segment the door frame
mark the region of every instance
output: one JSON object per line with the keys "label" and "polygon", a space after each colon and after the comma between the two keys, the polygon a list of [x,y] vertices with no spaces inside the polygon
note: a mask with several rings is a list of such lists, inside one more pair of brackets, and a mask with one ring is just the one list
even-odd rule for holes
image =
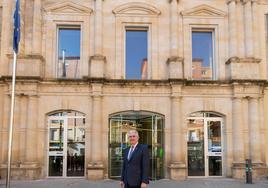
{"label": "door frame", "polygon": [[[204,141],[204,157],[205,165],[204,163],[205,169],[205,175],[203,176],[189,176],[188,173],[188,169],[187,172],[187,177],[190,178],[198,178],[211,177],[215,178],[220,177],[224,177],[224,166],[225,162],[224,155],[225,146],[224,145],[224,141],[223,137],[224,137],[223,133],[224,125],[224,118],[222,117],[188,117],[187,120],[203,120]],[[214,155],[209,155],[208,148],[208,129],[207,131],[208,126],[208,122],[210,122],[211,121],[220,122],[221,126],[221,155],[215,155],[217,156],[221,156],[222,164],[221,163],[222,169],[222,175],[220,176],[210,176],[209,173],[209,156],[216,156]],[[187,145],[187,149],[186,147],[187,154],[186,158],[188,159],[188,144]],[[187,161],[187,170],[188,168],[188,160]],[[188,133],[188,125],[187,127],[187,135]],[[188,139],[187,142],[188,143]]]}
{"label": "door frame", "polygon": [[[113,178],[117,178],[117,176],[111,176],[111,167],[110,160],[111,162],[110,150],[109,143],[110,145],[111,131],[111,127],[112,121],[122,122],[124,119],[124,114],[130,112],[138,112],[136,111],[121,111],[123,112],[114,113],[109,115],[108,121],[109,127],[109,132],[108,137],[109,135],[108,142],[108,177],[112,179]],[[150,114],[150,117],[147,117],[152,119],[152,126],[151,131],[154,132],[156,127],[154,126],[157,125],[157,117],[161,117],[162,119],[162,143],[163,149],[165,152],[165,116],[161,114],[153,112],[140,110],[142,111],[137,111],[141,113],[146,113]],[[161,178],[165,178],[165,174],[166,172],[165,167],[166,163],[165,158],[165,153],[164,151],[162,162],[163,167],[162,171],[163,177]],[[121,133],[120,138],[121,144],[123,140],[122,133],[122,127],[120,127]],[[153,143],[154,136],[152,133],[152,145]],[[152,149],[152,154],[153,156],[154,152]],[[122,151],[122,146],[121,148],[121,153]],[[157,164],[153,164],[151,165],[155,165]],[[157,179],[152,179],[155,180]],[[120,114],[120,118],[119,116]],[[153,170],[152,171],[153,173]]]}
{"label": "door frame", "polygon": [[[53,116],[53,115],[47,117],[47,150],[46,154],[47,166],[47,178],[77,178],[86,177],[86,168],[84,168],[84,176],[67,176],[67,157],[68,133],[68,119],[85,119],[85,116]],[[50,153],[49,149],[50,135],[50,121],[52,120],[56,120],[63,121],[63,137],[64,135],[63,142],[63,152],[62,156],[63,156],[62,176],[49,176],[49,159]],[[61,156],[60,154],[59,156]]]}

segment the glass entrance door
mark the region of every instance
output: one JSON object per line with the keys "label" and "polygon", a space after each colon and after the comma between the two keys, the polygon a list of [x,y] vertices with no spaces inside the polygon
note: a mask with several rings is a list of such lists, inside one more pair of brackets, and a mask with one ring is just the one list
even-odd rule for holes
{"label": "glass entrance door", "polygon": [[160,179],[164,177],[163,160],[164,155],[163,144],[163,130],[164,118],[161,116],[146,112],[130,112],[126,113],[120,114],[110,117],[109,154],[109,177],[114,179],[118,179],[121,175],[122,161],[125,149],[129,146],[127,134],[128,130],[134,129],[138,131],[140,136],[139,143],[143,144],[147,144],[149,149],[150,163],[150,169],[149,176],[151,180]]}
{"label": "glass entrance door", "polygon": [[222,176],[222,162],[223,158],[222,151],[222,118],[210,117],[193,117],[188,119],[188,162],[188,176]]}
{"label": "glass entrance door", "polygon": [[85,118],[82,116],[78,116],[75,111],[74,114],[62,113],[55,114],[49,117],[48,122],[49,130],[49,134],[48,170],[48,176],[53,177],[64,177],[85,176],[84,169],[85,161],[84,163],[85,155]]}

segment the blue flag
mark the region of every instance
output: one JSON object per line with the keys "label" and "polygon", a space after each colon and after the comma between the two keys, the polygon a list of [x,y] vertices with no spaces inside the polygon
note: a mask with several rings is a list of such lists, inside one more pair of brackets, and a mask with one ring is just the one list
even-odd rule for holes
{"label": "blue flag", "polygon": [[17,0],[16,2],[16,6],[13,18],[14,18],[14,25],[13,42],[13,49],[15,53],[18,53],[19,49],[20,35],[20,0]]}

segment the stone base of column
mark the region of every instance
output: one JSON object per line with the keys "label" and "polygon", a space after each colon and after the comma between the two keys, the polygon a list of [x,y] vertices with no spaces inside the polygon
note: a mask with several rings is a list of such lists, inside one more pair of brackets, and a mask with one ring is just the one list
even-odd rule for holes
{"label": "stone base of column", "polygon": [[170,173],[170,179],[175,180],[185,180],[187,178],[187,174],[186,165],[184,163],[180,162],[173,162],[175,163],[171,163],[169,167]]}
{"label": "stone base of column", "polygon": [[[41,167],[39,163],[33,162],[27,162],[23,163],[11,164],[11,179],[16,180],[33,180],[40,179],[41,177]],[[7,164],[1,164],[0,167],[0,174],[1,178],[6,178],[7,168]]]}
{"label": "stone base of column", "polygon": [[268,167],[263,163],[252,163],[252,171],[253,181],[256,180],[264,179],[265,178],[266,180],[268,172]]}
{"label": "stone base of column", "polygon": [[232,178],[239,179],[245,179],[245,163],[233,163],[232,170]]}
{"label": "stone base of column", "polygon": [[232,57],[226,62],[227,66],[227,75],[228,79],[238,80],[241,79],[245,80],[260,79],[259,67],[260,59],[257,59],[253,57],[251,58],[244,58]]}
{"label": "stone base of column", "polygon": [[167,62],[169,69],[169,79],[183,79],[184,72],[183,71],[183,58],[179,57],[172,57],[168,58]]}
{"label": "stone base of column", "polygon": [[101,55],[95,55],[90,57],[89,66],[89,77],[94,78],[104,78],[105,76],[105,70],[104,72],[105,67],[106,57]]}
{"label": "stone base of column", "polygon": [[[42,55],[34,54],[30,55],[18,55],[17,60],[17,69],[16,76],[26,77],[39,78],[43,78],[44,76],[44,65],[45,61]],[[9,54],[8,56],[9,60],[9,68],[7,77],[8,76],[12,76],[13,62],[13,54]]]}
{"label": "stone base of column", "polygon": [[[267,178],[268,171],[268,167],[263,163],[252,163],[252,174],[253,182],[255,179],[255,181],[260,179]],[[234,163],[232,169],[232,178],[239,179],[246,179],[246,172],[245,163]]]}
{"label": "stone base of column", "polygon": [[87,167],[87,179],[90,180],[103,180],[104,178],[104,167],[103,163],[99,162],[90,162]]}

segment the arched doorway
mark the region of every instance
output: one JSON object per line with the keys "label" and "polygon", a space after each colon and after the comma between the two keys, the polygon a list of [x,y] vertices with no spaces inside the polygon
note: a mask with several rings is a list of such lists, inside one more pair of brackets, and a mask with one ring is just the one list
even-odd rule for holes
{"label": "arched doorway", "polygon": [[158,114],[142,111],[129,111],[120,113],[109,116],[109,122],[109,178],[116,179],[120,178],[122,165],[122,158],[124,154],[124,150],[129,146],[127,135],[127,132],[132,129],[138,130],[140,136],[139,143],[147,144],[149,149],[150,163],[149,179],[154,180],[164,178],[164,136],[163,132],[164,128],[164,116]]}
{"label": "arched doorway", "polygon": [[81,113],[74,111],[63,111],[55,113],[48,115],[48,177],[74,177],[85,176],[85,128],[85,115]]}
{"label": "arched doorway", "polygon": [[198,176],[202,177],[215,176],[223,176],[223,138],[222,134],[223,126],[223,117],[219,114],[211,112],[197,112],[191,114],[187,120],[188,130],[187,138],[188,168],[188,176]]}

